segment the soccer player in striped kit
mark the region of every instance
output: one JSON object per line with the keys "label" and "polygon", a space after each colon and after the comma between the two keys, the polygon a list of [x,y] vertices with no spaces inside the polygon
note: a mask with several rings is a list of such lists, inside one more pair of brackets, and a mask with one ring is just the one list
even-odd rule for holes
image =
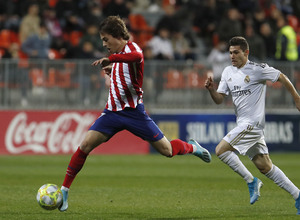
{"label": "soccer player in striped kit", "polygon": [[178,139],[172,140],[170,143],[151,118],[147,114],[144,109],[143,100],[143,89],[142,91],[143,76],[144,60],[142,51],[136,43],[130,41],[128,31],[123,21],[117,16],[108,16],[100,25],[100,36],[103,42],[103,46],[109,51],[109,56],[98,60],[92,63],[93,66],[100,65],[110,77],[110,87],[108,99],[106,106],[100,117],[96,120],[87,133],[85,138],[71,158],[64,181],[61,188],[63,193],[63,202],[59,209],[61,211],[66,211],[68,207],[68,195],[69,189],[74,179],[83,166],[87,157],[92,150],[101,144],[109,140],[116,133],[124,129],[149,142],[158,152],[167,157],[171,157],[190,153],[200,158],[207,163],[211,161],[211,155],[206,149],[202,147],[194,140],[190,140],[188,143]]}
{"label": "soccer player in striped kit", "polygon": [[292,195],[295,200],[295,204],[298,216],[300,213],[300,201],[299,190],[278,167],[273,164],[269,156],[268,149],[265,142],[263,129],[265,124],[265,110],[266,80],[273,82],[280,81],[292,96],[297,108],[300,112],[300,96],[288,78],[278,70],[265,64],[258,64],[248,60],[249,50],[249,46],[245,38],[241,37],[233,37],[229,42],[229,49],[232,65],[225,68],[222,74],[222,77],[217,90],[215,90],[213,79],[210,77],[206,80],[205,85],[209,92],[213,100],[217,104],[221,104],[226,96],[231,94],[237,118],[237,126],[226,135],[216,147],[216,155],[226,164],[243,178],[247,182],[250,195],[250,204],[254,204],[258,199],[260,195],[260,189],[263,184],[262,181],[252,175],[239,159],[235,152],[248,156],[259,170],[263,174]]}

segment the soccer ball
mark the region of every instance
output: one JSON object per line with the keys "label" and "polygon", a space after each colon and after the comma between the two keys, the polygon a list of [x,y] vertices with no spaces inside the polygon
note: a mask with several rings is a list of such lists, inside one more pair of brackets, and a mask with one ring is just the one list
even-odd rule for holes
{"label": "soccer ball", "polygon": [[62,203],[63,196],[61,191],[56,184],[45,184],[39,188],[36,198],[39,205],[43,208],[47,210],[53,210],[59,207]]}

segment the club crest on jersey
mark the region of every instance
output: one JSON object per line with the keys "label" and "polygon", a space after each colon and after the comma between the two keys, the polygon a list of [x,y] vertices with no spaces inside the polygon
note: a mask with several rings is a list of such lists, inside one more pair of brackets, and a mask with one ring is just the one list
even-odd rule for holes
{"label": "club crest on jersey", "polygon": [[249,83],[250,81],[250,77],[247,75],[244,80],[245,83]]}

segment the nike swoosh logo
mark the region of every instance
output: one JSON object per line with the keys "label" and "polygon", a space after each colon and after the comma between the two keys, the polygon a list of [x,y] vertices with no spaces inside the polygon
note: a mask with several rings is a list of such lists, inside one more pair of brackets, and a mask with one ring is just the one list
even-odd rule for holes
{"label": "nike swoosh logo", "polygon": [[154,137],[154,138],[158,137],[159,133],[158,133],[152,137]]}

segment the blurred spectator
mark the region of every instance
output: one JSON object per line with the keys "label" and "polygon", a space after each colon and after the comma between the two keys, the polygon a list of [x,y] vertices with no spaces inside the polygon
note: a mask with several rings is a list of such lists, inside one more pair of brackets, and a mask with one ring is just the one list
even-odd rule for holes
{"label": "blurred spectator", "polygon": [[[106,16],[113,15],[118,15],[126,20],[126,24],[130,27],[128,17],[132,11],[147,15],[146,19],[149,24],[157,30],[155,34],[158,35],[158,31],[163,27],[169,30],[171,36],[179,28],[193,51],[202,51],[198,54],[198,58],[210,51],[212,46],[216,44],[219,39],[228,39],[235,35],[241,35],[245,32],[250,20],[253,20],[253,27],[255,32],[263,36],[267,49],[267,57],[271,57],[272,52],[271,45],[273,41],[269,35],[261,33],[262,24],[267,33],[267,28],[264,22],[268,22],[273,33],[277,33],[278,29],[277,24],[277,20],[283,13],[288,14],[292,14],[300,18],[300,0],[267,0],[263,1],[251,0],[205,0],[201,1],[191,0],[165,1],[157,0],[76,0],[58,0],[52,1],[42,0],[38,1],[34,0],[16,0],[10,1],[0,0],[0,29],[8,29],[19,33],[20,42],[23,42],[29,35],[37,33],[39,24],[41,19],[38,15],[43,15],[43,20],[47,27],[52,38],[52,42],[51,47],[57,49],[66,58],[75,58],[77,54],[79,40],[71,41],[71,31],[79,31],[77,36],[81,37],[82,33],[87,33],[90,24],[94,24],[98,25]],[[92,42],[95,49],[101,51],[96,45]],[[82,42],[87,40],[83,38]]]}
{"label": "blurred spectator", "polygon": [[56,12],[53,8],[49,8],[44,11],[44,22],[49,32],[54,41],[57,38],[63,37],[62,36],[63,33],[62,28],[58,19],[56,16]]}
{"label": "blurred spectator", "polygon": [[249,46],[249,47],[251,50],[251,52],[249,54],[249,59],[255,61],[262,61],[266,59],[266,48],[263,39],[259,36],[261,35],[256,34],[251,24],[248,24],[245,29],[245,37],[248,42]]}
{"label": "blurred spectator", "polygon": [[0,31],[5,28],[6,16],[5,14],[0,14]]}
{"label": "blurred spectator", "polygon": [[278,34],[277,32],[276,49],[275,57],[277,60],[290,61],[296,61],[298,58],[298,49],[296,37],[296,34],[293,28],[287,24],[286,18],[282,16],[277,21],[277,25],[279,29]]}
{"label": "blurred spectator", "polygon": [[272,7],[270,12],[270,16],[268,18],[268,22],[270,23],[271,29],[275,32],[273,33],[277,33],[279,30],[279,28],[277,24],[278,19],[283,16],[281,12],[275,7]]}
{"label": "blurred spectator", "polygon": [[87,41],[83,41],[85,42],[81,42],[79,49],[77,53],[76,58],[83,59],[94,59],[95,57],[96,50],[95,49],[92,43],[93,42]]}
{"label": "blurred spectator", "polygon": [[221,78],[222,73],[225,67],[231,64],[228,50],[228,46],[227,41],[219,40],[218,44],[211,50],[209,54],[207,59],[208,63],[212,66],[213,76],[213,77],[216,82],[220,80]]}
{"label": "blurred spectator", "polygon": [[293,13],[293,9],[291,5],[291,0],[275,0],[274,3],[276,7],[277,8],[284,14],[286,15],[291,14]]}
{"label": "blurred spectator", "polygon": [[94,56],[95,58],[99,58],[104,56],[106,52],[106,50],[103,46],[103,44],[101,38],[99,37],[99,33],[98,26],[94,24],[89,24],[86,29],[86,33],[82,36],[80,41],[79,46],[82,47],[85,42],[89,42],[93,45],[94,51]]}
{"label": "blurred spectator", "polygon": [[101,23],[101,22],[104,18],[103,12],[100,4],[94,2],[92,3],[91,3],[87,9],[87,11],[83,18],[86,24],[97,24],[97,25]]}
{"label": "blurred spectator", "polygon": [[[83,103],[84,105],[88,105],[91,103],[91,97],[95,96],[95,100],[92,100],[94,103],[95,101],[99,102],[100,92],[99,88],[100,80],[99,70],[98,70],[93,66],[89,66],[84,72],[84,74],[80,74],[79,79],[81,89],[80,90],[80,99]],[[76,58],[83,59],[95,59],[95,55],[96,51],[93,45],[90,41],[85,41],[81,43],[81,47],[80,47],[76,56]]]}
{"label": "blurred spectator", "polygon": [[178,29],[178,22],[175,16],[175,6],[173,5],[169,5],[164,8],[165,13],[159,20],[156,25],[155,29],[155,34],[158,34],[159,30],[163,29],[167,29],[169,32],[171,34]]}
{"label": "blurred spectator", "polygon": [[233,36],[241,36],[243,33],[243,29],[241,19],[241,15],[237,9],[235,8],[230,8],[225,14],[221,20],[217,31],[219,38],[229,41]]}
{"label": "blurred spectator", "polygon": [[43,23],[41,25],[40,23],[39,31],[38,33],[30,36],[22,43],[22,51],[27,54],[29,58],[48,58],[49,48],[50,50],[51,39],[46,27]]}
{"label": "blurred spectator", "polygon": [[261,24],[260,29],[260,35],[261,35],[264,42],[264,44],[266,47],[266,57],[269,59],[274,59],[275,55],[276,47],[276,36],[272,30],[269,23],[267,22],[265,22]]}
{"label": "blurred spectator", "polygon": [[27,61],[22,60],[20,56],[20,48],[18,43],[12,43],[9,48],[5,51],[5,53],[2,58],[4,58],[13,59],[17,61],[18,65],[9,65],[9,69],[8,82],[12,85],[19,85],[21,89],[20,91],[21,93],[21,105],[24,107],[28,105],[27,94],[27,92],[30,86],[30,81],[29,77]]}
{"label": "blurred spectator", "polygon": [[149,47],[148,45],[143,48],[144,59],[147,60],[152,60],[153,58],[152,50],[150,46]]}
{"label": "blurred spectator", "polygon": [[83,19],[76,14],[74,12],[66,17],[66,20],[65,25],[63,29],[64,32],[69,33],[73,31],[78,31],[82,32],[85,28],[85,24]]}
{"label": "blurred spectator", "polygon": [[293,13],[296,17],[297,16],[298,19],[300,19],[300,1],[298,0],[291,0],[291,5],[293,9]]}
{"label": "blurred spectator", "polygon": [[71,53],[73,52],[72,48],[73,48],[71,44],[62,37],[58,37],[60,38],[55,38],[55,40],[52,40],[51,43],[50,48],[55,50],[61,55],[58,57],[65,58],[72,58],[72,57]]}
{"label": "blurred spectator", "polygon": [[197,46],[197,35],[194,29],[193,22],[193,20],[195,16],[193,12],[195,8],[199,8],[200,4],[201,1],[188,1],[185,3],[181,5],[179,3],[179,1],[176,1],[176,5],[179,5],[175,7],[175,12],[173,16],[172,15],[174,22],[176,22],[175,28],[174,28],[173,32],[178,30],[182,31],[185,37],[189,42],[189,46],[193,48]]}
{"label": "blurred spectator", "polygon": [[1,57],[4,58],[19,59],[19,56],[20,48],[18,43],[12,43],[8,49],[6,50],[5,51],[4,55]]}
{"label": "blurred spectator", "polygon": [[267,21],[266,15],[264,10],[260,8],[256,10],[253,15],[253,27],[257,34],[258,33],[260,32],[260,27],[263,23]]}
{"label": "blurred spectator", "polygon": [[193,52],[189,44],[189,42],[185,37],[182,32],[178,30],[179,31],[175,31],[172,35],[171,40],[174,53],[175,60],[187,60],[189,59],[194,60],[196,59],[196,55]]}
{"label": "blurred spectator", "polygon": [[105,16],[106,17],[113,15],[119,15],[122,19],[127,20],[130,13],[130,9],[128,6],[128,2],[130,1],[122,0],[111,0],[103,9],[103,13]]}
{"label": "blurred spectator", "polygon": [[152,1],[153,3],[153,1],[137,0],[135,0],[133,3],[132,13],[141,13],[146,12],[149,8]]}
{"label": "blurred spectator", "polygon": [[195,13],[195,16],[193,22],[194,26],[198,29],[195,29],[200,37],[204,37],[206,39],[211,39],[213,35],[213,34],[216,30],[216,25],[220,19],[221,15],[218,14],[216,8],[216,1],[212,1],[210,0],[208,1],[204,1],[203,5],[204,6],[199,8],[200,12],[199,13]]}
{"label": "blurred spectator", "polygon": [[[11,30],[17,33],[19,32],[20,24],[21,20],[19,16],[17,14],[13,14],[9,16],[8,16],[5,22],[5,24],[4,28],[10,30]],[[1,18],[1,14],[0,16]]]}
{"label": "blurred spectator", "polygon": [[170,37],[170,34],[168,29],[162,28],[159,30],[158,31],[158,35],[156,35],[148,42],[148,46],[151,48],[153,56],[154,59],[169,60],[173,60],[174,58],[174,53],[171,41],[169,37]]}
{"label": "blurred spectator", "polygon": [[241,0],[243,1],[237,0],[232,0],[232,5],[238,9],[240,13],[245,14],[252,14],[256,11],[259,6],[259,1],[255,0]]}
{"label": "blurred spectator", "polygon": [[77,5],[77,1],[69,0],[58,0],[55,6],[55,10],[57,14],[57,18],[59,19],[62,26],[64,27],[66,19],[66,18],[72,14],[76,14],[78,11]]}
{"label": "blurred spectator", "polygon": [[16,5],[20,2],[16,1],[10,1],[0,0],[0,30],[4,29],[8,29],[13,31],[17,33],[19,32],[20,21],[21,19],[20,14],[18,14],[18,10],[17,9],[18,5]]}
{"label": "blurred spectator", "polygon": [[20,41],[22,44],[29,36],[40,33],[39,32],[40,19],[39,14],[39,6],[36,4],[31,4],[28,9],[28,13],[23,17],[21,21],[19,33]]}

